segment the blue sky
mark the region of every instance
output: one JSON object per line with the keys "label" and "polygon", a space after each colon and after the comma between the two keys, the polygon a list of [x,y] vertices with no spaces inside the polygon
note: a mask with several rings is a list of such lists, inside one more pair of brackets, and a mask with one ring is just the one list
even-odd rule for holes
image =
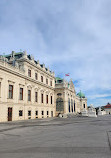
{"label": "blue sky", "polygon": [[[17,52],[21,50],[25,50],[30,54],[34,56],[36,60],[40,59],[40,63],[45,63],[46,67],[48,66],[51,70],[55,71],[56,76],[62,77],[64,78],[66,73],[70,73],[70,77],[74,81],[76,92],[83,91],[88,99],[88,105],[93,104],[96,106],[100,106],[104,105],[108,102],[111,102],[111,0],[1,0],[0,3],[0,54],[8,54],[13,50]],[[66,78],[69,80],[69,77]]]}

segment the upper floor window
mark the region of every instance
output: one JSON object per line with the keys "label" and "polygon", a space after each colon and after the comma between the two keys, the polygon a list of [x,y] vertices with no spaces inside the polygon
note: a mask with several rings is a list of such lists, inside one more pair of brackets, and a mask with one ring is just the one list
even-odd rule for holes
{"label": "upper floor window", "polygon": [[52,81],[50,81],[50,86],[52,86]]}
{"label": "upper floor window", "polygon": [[48,84],[48,79],[46,79],[46,84]]}
{"label": "upper floor window", "polygon": [[31,101],[31,90],[28,90],[28,101]]}
{"label": "upper floor window", "polygon": [[23,88],[20,88],[20,100],[23,100]]}
{"label": "upper floor window", "polygon": [[36,72],[35,75],[35,80],[38,80],[38,76]]}
{"label": "upper floor window", "polygon": [[43,103],[43,94],[41,94],[41,103]]}
{"label": "upper floor window", "polygon": [[32,70],[28,69],[28,76],[31,77],[31,71]]}
{"label": "upper floor window", "polygon": [[38,100],[38,92],[35,92],[35,102],[39,101]]}
{"label": "upper floor window", "polygon": [[51,105],[53,101],[52,100],[52,95],[51,98]]}
{"label": "upper floor window", "polygon": [[43,82],[43,76],[41,76],[41,82]]}
{"label": "upper floor window", "polygon": [[13,99],[13,85],[9,85],[9,99]]}
{"label": "upper floor window", "polygon": [[48,95],[46,95],[46,102],[48,105]]}

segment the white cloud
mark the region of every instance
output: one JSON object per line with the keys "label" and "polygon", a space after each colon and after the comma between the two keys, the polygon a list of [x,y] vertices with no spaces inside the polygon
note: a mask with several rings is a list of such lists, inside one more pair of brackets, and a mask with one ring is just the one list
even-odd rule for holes
{"label": "white cloud", "polygon": [[13,1],[5,0],[0,2],[0,53],[7,52],[5,53],[10,53],[12,50],[19,51],[20,49],[25,50],[31,54],[33,54],[37,60],[44,63],[56,72],[56,75],[64,76],[65,73],[70,73],[70,77],[74,80],[78,80],[80,84],[76,86],[76,91],[79,91],[80,89],[86,93],[90,101],[91,97],[87,94],[91,94],[94,99],[93,92],[94,90],[97,97],[101,95],[99,93],[106,95],[106,90],[111,90],[111,69],[110,71],[111,63],[110,61],[111,57],[111,17],[110,13],[111,7],[111,0],[95,0],[91,1],[87,0],[71,0],[70,2],[66,0],[57,1],[55,0],[44,0],[44,3],[39,0],[28,1],[26,0],[15,0]]}

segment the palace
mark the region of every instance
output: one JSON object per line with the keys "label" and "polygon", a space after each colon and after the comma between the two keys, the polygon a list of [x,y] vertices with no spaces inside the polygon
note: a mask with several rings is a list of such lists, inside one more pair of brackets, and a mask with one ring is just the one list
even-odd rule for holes
{"label": "palace", "polygon": [[68,84],[68,82],[58,78],[55,78],[55,76],[54,72],[50,71],[48,67],[47,69],[44,64],[40,64],[39,61],[35,61],[33,56],[29,55],[28,56],[26,51],[17,53],[16,54],[13,50],[12,53],[8,55],[0,56],[0,122],[11,121],[19,120],[32,119],[41,118],[54,117],[58,115],[60,113],[74,113],[81,112],[82,109],[87,108],[87,100],[84,95],[81,92],[76,95],[73,82],[71,80]]}
{"label": "palace", "polygon": [[84,94],[80,91],[76,96],[76,94],[73,82],[72,81],[71,79],[70,82],[68,82],[62,79],[57,77],[55,80],[55,97],[56,111],[55,115],[57,116],[60,113],[64,114],[73,113],[79,113],[85,109],[87,109],[87,99],[86,99]]}

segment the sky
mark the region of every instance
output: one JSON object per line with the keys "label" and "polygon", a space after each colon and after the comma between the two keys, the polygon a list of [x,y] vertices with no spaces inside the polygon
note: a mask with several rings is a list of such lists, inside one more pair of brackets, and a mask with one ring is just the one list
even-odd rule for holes
{"label": "sky", "polygon": [[[56,77],[61,77],[68,80],[72,79],[77,93],[81,90],[84,93],[88,100],[88,107],[91,103],[95,106],[102,106],[107,104],[107,102],[111,102],[111,0],[0,0],[0,55],[4,54],[10,54],[13,50],[17,52],[26,50],[28,54],[32,54],[34,56],[35,60],[39,60],[41,64],[45,62],[45,66],[50,68],[50,70],[54,71]],[[71,75],[68,77],[64,77],[68,73]]]}

